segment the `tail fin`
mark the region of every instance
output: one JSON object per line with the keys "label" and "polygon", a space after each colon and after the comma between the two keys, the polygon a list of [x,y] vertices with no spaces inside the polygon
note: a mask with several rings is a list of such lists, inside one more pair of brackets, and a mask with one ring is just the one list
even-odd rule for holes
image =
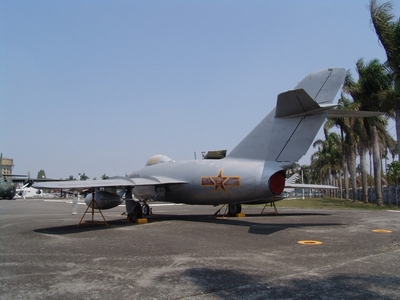
{"label": "tail fin", "polygon": [[265,160],[281,162],[294,162],[299,160],[307,151],[314,139],[325,119],[329,110],[334,107],[333,100],[344,80],[346,75],[345,69],[339,68],[331,68],[312,73],[307,76],[292,90],[278,95],[277,106],[229,153],[227,157],[234,158]]}

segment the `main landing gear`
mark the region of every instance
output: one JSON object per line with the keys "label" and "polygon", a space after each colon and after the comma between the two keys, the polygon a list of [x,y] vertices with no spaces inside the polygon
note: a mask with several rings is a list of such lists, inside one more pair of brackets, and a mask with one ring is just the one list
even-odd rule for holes
{"label": "main landing gear", "polygon": [[226,208],[226,204],[225,204],[213,215],[219,215],[221,210],[225,207],[225,211],[223,214],[223,215],[232,216],[232,217],[236,216],[236,215],[241,213],[242,208],[241,204],[229,204]]}
{"label": "main landing gear", "polygon": [[146,203],[145,202],[142,206],[142,211],[143,215],[148,216],[148,215],[152,214],[152,210],[148,204]]}
{"label": "main landing gear", "polygon": [[149,215],[152,214],[152,210],[149,205],[145,203],[141,205],[140,202],[136,201],[132,199],[128,199],[126,205],[127,213],[129,222],[137,222],[138,219],[140,219],[144,218]]}
{"label": "main landing gear", "polygon": [[228,212],[230,216],[235,216],[240,213],[241,213],[242,208],[241,204],[229,204],[228,207]]}
{"label": "main landing gear", "polygon": [[[214,214],[215,216],[220,215],[221,210],[225,207],[225,210],[223,214],[221,215],[226,216],[234,217],[241,213],[242,208],[241,204],[228,204],[230,205],[225,204]],[[264,211],[268,205],[274,209],[273,215],[278,215],[278,211],[275,205],[275,202],[270,202],[272,203],[266,203],[263,208],[260,214],[262,215],[265,214]]]}

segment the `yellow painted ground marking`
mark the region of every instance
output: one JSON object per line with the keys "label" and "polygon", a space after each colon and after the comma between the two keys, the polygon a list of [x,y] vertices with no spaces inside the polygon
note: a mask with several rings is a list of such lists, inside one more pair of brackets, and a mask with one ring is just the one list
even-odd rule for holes
{"label": "yellow painted ground marking", "polygon": [[391,230],[379,229],[376,229],[372,230],[373,232],[380,233],[391,233],[392,231]]}
{"label": "yellow painted ground marking", "polygon": [[322,244],[322,242],[313,240],[302,240],[298,241],[299,244],[306,245],[318,245]]}

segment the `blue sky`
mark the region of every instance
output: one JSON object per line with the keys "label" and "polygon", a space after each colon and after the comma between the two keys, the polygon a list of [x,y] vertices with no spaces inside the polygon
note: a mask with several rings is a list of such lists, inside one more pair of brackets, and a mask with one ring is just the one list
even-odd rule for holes
{"label": "blue sky", "polygon": [[[385,60],[385,54],[370,23],[367,0],[349,0],[189,1],[51,1],[14,1],[2,0],[0,4],[0,89],[1,108],[0,129],[0,151],[5,157],[14,158],[14,174],[26,174],[29,170],[34,177],[40,169],[44,169],[48,177],[63,178],[80,173],[99,178],[102,174],[123,175],[143,166],[148,158],[155,154],[164,154],[175,160],[186,160],[201,157],[201,151],[223,149],[232,150],[275,105],[277,95],[292,88],[305,76],[311,72],[328,67],[343,67],[353,71],[358,58]],[[400,16],[400,1],[394,1],[394,15]],[[311,148],[309,152],[299,163],[310,164],[309,154],[316,150]]]}

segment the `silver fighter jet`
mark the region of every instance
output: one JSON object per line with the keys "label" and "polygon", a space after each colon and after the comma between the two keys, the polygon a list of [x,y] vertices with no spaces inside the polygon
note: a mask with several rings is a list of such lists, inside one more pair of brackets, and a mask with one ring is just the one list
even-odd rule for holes
{"label": "silver fighter jet", "polygon": [[[342,68],[329,68],[309,74],[293,89],[278,95],[276,107],[224,158],[216,160],[209,159],[186,161],[175,161],[163,155],[152,156],[143,168],[134,171],[127,177],[118,177],[104,180],[68,181],[36,183],[32,186],[39,189],[76,189],[93,188],[94,192],[86,197],[86,204],[93,203],[93,196],[97,208],[105,209],[114,207],[122,203],[122,196],[125,192],[126,207],[129,218],[134,220],[142,215],[142,208],[139,202],[133,199],[204,205],[228,205],[230,214],[234,215],[240,211],[242,203],[268,203],[277,201],[285,198],[284,189],[292,187],[285,179],[285,171],[301,158],[308,150],[325,119],[330,116],[354,116],[355,112],[348,112],[334,109],[333,101],[345,78],[347,72]],[[358,112],[362,117],[374,114],[367,112]]]}

